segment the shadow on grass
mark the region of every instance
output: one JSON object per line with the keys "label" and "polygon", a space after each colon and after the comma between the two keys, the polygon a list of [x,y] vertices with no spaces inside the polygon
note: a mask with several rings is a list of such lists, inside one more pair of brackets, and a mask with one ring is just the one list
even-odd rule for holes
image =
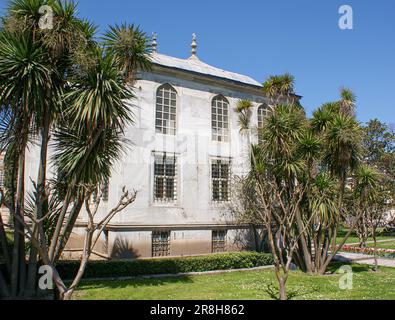
{"label": "shadow on grass", "polygon": [[353,274],[354,273],[368,272],[372,270],[372,266],[368,265],[359,264],[359,265],[354,264],[350,263],[340,262],[332,262],[329,266],[327,270],[327,272],[332,273],[330,274],[335,274],[337,270],[341,267],[345,265],[348,265],[352,267]]}
{"label": "shadow on grass", "polygon": [[147,287],[160,286],[168,284],[181,284],[194,283],[190,276],[176,276],[174,277],[166,277],[154,278],[138,277],[134,279],[110,280],[82,280],[79,286],[79,290],[89,289],[90,288],[101,289],[105,288],[110,289],[118,289],[130,287],[132,288],[143,287]]}
{"label": "shadow on grass", "polygon": [[[317,288],[313,288],[313,290],[311,290],[304,292],[299,291],[290,289],[287,286],[287,299],[289,300],[293,300],[296,298],[301,298],[302,296],[306,296],[310,294],[315,293],[319,291]],[[273,283],[269,283],[266,287],[265,291],[271,299],[275,300],[279,300],[279,290]]]}

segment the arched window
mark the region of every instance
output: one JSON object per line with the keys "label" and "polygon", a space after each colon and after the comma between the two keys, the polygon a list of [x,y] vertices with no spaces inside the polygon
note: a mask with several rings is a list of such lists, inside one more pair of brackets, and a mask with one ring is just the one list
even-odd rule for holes
{"label": "arched window", "polygon": [[212,103],[212,141],[229,141],[229,104],[227,100],[222,96],[220,95],[213,98]]}
{"label": "arched window", "polygon": [[257,111],[258,121],[258,128],[262,128],[263,126],[264,120],[267,116],[269,112],[269,106],[266,104],[262,104],[264,105],[259,106]]}
{"label": "arched window", "polygon": [[166,84],[159,87],[157,91],[156,100],[156,105],[155,128],[157,133],[172,135],[176,135],[176,114],[177,94],[174,88],[168,84]]}

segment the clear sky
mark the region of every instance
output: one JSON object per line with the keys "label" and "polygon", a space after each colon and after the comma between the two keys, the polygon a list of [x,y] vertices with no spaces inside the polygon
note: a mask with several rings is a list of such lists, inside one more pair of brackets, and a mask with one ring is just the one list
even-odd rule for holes
{"label": "clear sky", "polygon": [[[168,0],[164,1],[150,0],[79,0],[79,16],[88,18],[99,26],[103,32],[107,25],[125,21],[140,25],[147,33],[158,32],[158,52],[176,57],[187,58],[190,54],[191,33],[196,32],[198,39],[198,56],[202,61],[217,67],[247,75],[262,83],[268,75],[289,72],[295,76],[297,93],[303,96],[302,103],[309,113],[324,102],[338,100],[338,91],[343,86],[351,88],[357,96],[358,117],[361,122],[376,118],[389,123],[395,124],[395,0],[389,0],[221,0]],[[354,30],[340,30],[338,26],[339,15],[338,8],[344,4],[352,6],[354,14]],[[2,14],[7,1],[0,0]]]}

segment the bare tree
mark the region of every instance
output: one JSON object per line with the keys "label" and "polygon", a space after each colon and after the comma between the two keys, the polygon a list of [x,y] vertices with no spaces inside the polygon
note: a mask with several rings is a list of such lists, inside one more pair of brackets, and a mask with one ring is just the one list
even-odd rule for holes
{"label": "bare tree", "polygon": [[275,179],[262,178],[258,174],[253,177],[249,176],[245,178],[239,178],[241,185],[240,190],[241,192],[234,196],[240,201],[238,206],[234,207],[234,213],[239,214],[239,218],[245,221],[254,221],[262,226],[267,234],[268,242],[273,258],[275,273],[279,286],[279,300],[287,300],[286,284],[288,279],[291,264],[301,236],[306,230],[299,230],[294,227],[298,210],[305,191],[304,185],[297,185],[292,189],[291,195],[282,183],[278,183]]}
{"label": "bare tree", "polygon": [[[100,194],[92,205],[91,196],[94,190],[91,188],[84,200],[86,210],[88,218],[87,225],[85,232],[84,243],[79,268],[70,286],[68,288],[56,269],[56,266],[50,258],[49,255],[48,247],[45,241],[41,241],[36,232],[43,224],[48,217],[48,215],[38,219],[32,215],[27,214],[30,220],[28,223],[22,219],[17,218],[26,231],[24,235],[30,240],[31,245],[35,247],[43,264],[49,266],[52,271],[53,280],[59,293],[61,299],[66,300],[70,300],[75,290],[81,281],[92,252],[106,227],[114,217],[117,214],[123,210],[135,201],[137,195],[137,191],[129,192],[123,187],[121,196],[116,206],[108,212],[105,213],[102,218],[98,219],[98,214],[101,196]],[[0,277],[0,283],[6,296],[11,292],[7,287],[6,281]],[[0,189],[1,199],[1,203],[6,205],[13,216],[12,207],[5,202],[3,190]],[[13,227],[5,224],[0,220],[0,231],[2,235],[5,226]]]}

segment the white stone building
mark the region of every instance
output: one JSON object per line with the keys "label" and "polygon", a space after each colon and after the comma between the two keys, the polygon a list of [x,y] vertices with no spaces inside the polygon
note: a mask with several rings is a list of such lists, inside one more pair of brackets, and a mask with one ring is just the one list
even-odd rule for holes
{"label": "white stone building", "polygon": [[[192,55],[187,59],[174,58],[156,52],[156,41],[152,58],[154,63],[151,71],[141,73],[135,87],[136,100],[132,100],[135,124],[126,129],[126,137],[131,143],[124,157],[116,164],[108,184],[108,194],[104,195],[100,205],[100,211],[110,210],[117,204],[124,185],[128,190],[136,189],[138,193],[136,201],[112,220],[96,250],[101,256],[119,258],[192,255],[216,252],[249,249],[253,244],[248,227],[239,225],[228,215],[231,175],[245,173],[248,161],[248,147],[247,138],[239,133],[238,115],[234,110],[240,99],[247,99],[254,103],[252,125],[257,127],[268,106],[260,83],[249,77],[219,69],[200,61],[196,54],[195,36],[192,43]],[[84,218],[82,214],[67,246],[66,257],[71,256],[81,248],[84,225]],[[35,177],[37,170],[35,166],[38,155],[33,152],[27,156],[27,176]]]}

